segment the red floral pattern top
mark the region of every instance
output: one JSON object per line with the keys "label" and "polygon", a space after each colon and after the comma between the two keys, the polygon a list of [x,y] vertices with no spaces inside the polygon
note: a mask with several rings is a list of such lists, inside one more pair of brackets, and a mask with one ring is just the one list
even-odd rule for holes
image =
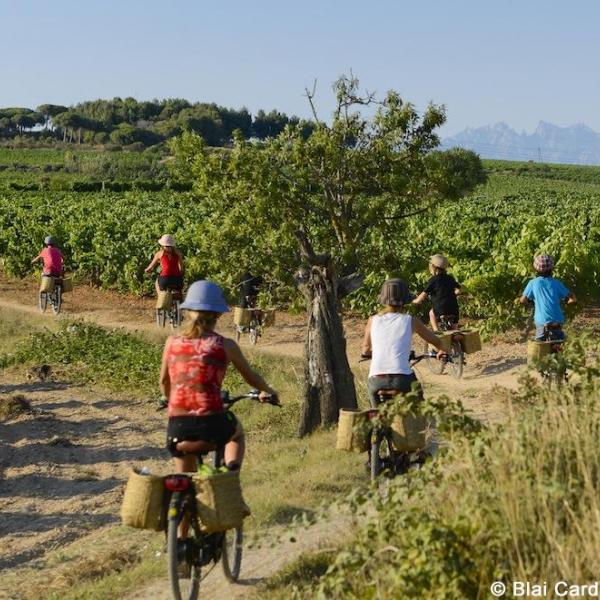
{"label": "red floral pattern top", "polygon": [[167,351],[167,362],[171,388],[169,400],[169,417],[173,408],[184,409],[189,411],[190,416],[199,416],[223,411],[223,403],[221,397],[221,387],[227,368],[227,358],[224,347],[224,338],[214,332],[198,338],[173,337]]}

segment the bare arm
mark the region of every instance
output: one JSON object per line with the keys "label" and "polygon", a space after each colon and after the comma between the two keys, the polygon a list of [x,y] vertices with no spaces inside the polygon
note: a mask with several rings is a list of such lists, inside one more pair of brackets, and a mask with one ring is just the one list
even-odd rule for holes
{"label": "bare arm", "polygon": [[265,393],[265,395],[272,395],[277,393],[274,389],[270,387],[260,374],[253,370],[241,351],[237,343],[230,339],[224,339],[224,348],[228,359],[239,372],[247,383]]}
{"label": "bare arm", "polygon": [[163,251],[158,251],[154,256],[152,260],[149,264],[145,269],[146,270],[143,271],[147,273],[152,271],[160,260],[161,252]]}
{"label": "bare arm", "polygon": [[34,264],[42,259],[41,253],[40,252],[33,260],[32,258],[31,264]]}
{"label": "bare arm", "polygon": [[424,302],[427,298],[428,296],[426,292],[422,292],[411,302],[414,304],[420,304]]}
{"label": "bare arm", "polygon": [[170,346],[172,338],[173,337],[169,336],[166,341],[163,353],[161,365],[160,378],[160,386],[161,392],[164,396],[168,398],[170,394],[171,385],[167,361],[168,350]]}
{"label": "bare arm", "polygon": [[527,305],[530,301],[526,296],[522,296],[519,298],[519,302],[523,305]]}
{"label": "bare arm", "polygon": [[367,322],[362,346],[361,351],[361,356],[370,356],[372,352],[371,333],[372,317],[370,317]]}
{"label": "bare arm", "polygon": [[416,333],[423,339],[433,346],[439,350],[437,351],[444,353],[446,352],[442,346],[441,346],[439,338],[429,329],[422,323],[420,319],[413,317],[412,320],[412,329],[414,333]]}

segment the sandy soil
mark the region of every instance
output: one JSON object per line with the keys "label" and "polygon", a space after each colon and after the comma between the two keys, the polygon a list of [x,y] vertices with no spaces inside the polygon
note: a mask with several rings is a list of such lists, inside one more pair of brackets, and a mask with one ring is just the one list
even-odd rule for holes
{"label": "sandy soil", "polygon": [[[40,564],[49,552],[100,528],[112,526],[118,522],[122,485],[132,464],[143,462],[158,470],[164,465],[164,418],[139,401],[123,402],[123,398],[59,381],[24,381],[9,373],[0,375],[0,397],[21,393],[32,403],[33,411],[0,424],[0,570]],[[486,344],[483,351],[469,357],[463,378],[457,381],[450,374],[434,375],[421,363],[416,369],[429,394],[447,394],[461,399],[474,416],[487,420],[501,419],[505,406],[492,389],[496,386],[514,388],[525,365],[524,343],[511,343],[509,337]],[[122,327],[155,338],[165,337],[154,325],[153,299],[141,299],[81,286],[65,297],[64,315],[92,320],[106,327]],[[232,586],[227,584],[219,569],[215,569],[203,584],[208,597],[244,598],[249,586],[270,575],[303,552],[334,541],[334,534],[344,528],[329,524],[320,524],[298,537],[299,543],[284,542],[277,547],[248,550],[244,557],[242,585]],[[266,331],[258,346],[259,351],[295,357],[303,355],[304,318],[282,314],[274,327]],[[37,313],[37,283],[32,280],[9,280],[0,274],[0,306],[36,314],[42,322],[56,317]],[[350,362],[360,380],[366,380],[367,365],[358,361],[364,321],[348,320],[345,324]],[[134,598],[169,598],[165,581],[150,586]],[[221,328],[223,332],[234,330],[230,316],[224,316]],[[598,315],[591,314],[589,323],[597,323]],[[255,350],[242,340],[250,356]],[[0,598],[3,591],[0,577]]]}

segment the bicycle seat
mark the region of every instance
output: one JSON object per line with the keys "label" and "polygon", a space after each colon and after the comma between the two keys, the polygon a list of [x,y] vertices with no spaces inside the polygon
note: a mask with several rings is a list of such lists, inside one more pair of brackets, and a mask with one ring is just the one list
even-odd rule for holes
{"label": "bicycle seat", "polygon": [[544,325],[544,329],[547,330],[561,330],[563,326],[559,323],[552,322]]}
{"label": "bicycle seat", "polygon": [[384,399],[388,399],[393,398],[399,394],[401,393],[401,391],[396,389],[381,389],[377,391],[377,395],[381,398]]}

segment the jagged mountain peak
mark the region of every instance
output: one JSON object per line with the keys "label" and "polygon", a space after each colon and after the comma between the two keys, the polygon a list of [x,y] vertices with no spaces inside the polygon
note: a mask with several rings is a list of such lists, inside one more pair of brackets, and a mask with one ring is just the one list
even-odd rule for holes
{"label": "jagged mountain peak", "polygon": [[559,163],[590,164],[600,164],[600,135],[584,123],[578,123],[564,127],[540,120],[535,130],[531,133],[514,131],[507,123],[501,121],[494,124],[475,128],[468,128],[457,134],[444,139],[441,145],[446,148],[459,146],[476,151],[484,158],[494,158],[512,160],[530,160]]}

